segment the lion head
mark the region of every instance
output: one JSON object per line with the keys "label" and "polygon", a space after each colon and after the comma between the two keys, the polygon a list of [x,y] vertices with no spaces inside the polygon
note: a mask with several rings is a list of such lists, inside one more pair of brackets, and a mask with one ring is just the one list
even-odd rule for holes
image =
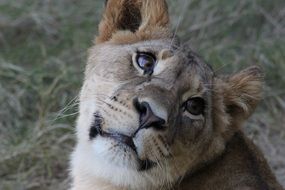
{"label": "lion head", "polygon": [[211,67],[187,46],[180,43],[177,37],[170,30],[167,6],[164,0],[109,0],[106,4],[106,9],[99,27],[99,34],[96,38],[96,44],[90,49],[85,74],[85,79],[80,96],[80,115],[78,120],[77,129],[78,142],[72,158],[72,171],[74,178],[74,184],[85,183],[90,187],[98,181],[103,184],[129,189],[152,189],[172,187],[182,179],[184,175],[195,170],[202,164],[218,156],[224,149],[225,143],[251,113],[260,99],[261,83],[261,77],[260,70],[256,67],[252,67],[231,76],[216,76]]}

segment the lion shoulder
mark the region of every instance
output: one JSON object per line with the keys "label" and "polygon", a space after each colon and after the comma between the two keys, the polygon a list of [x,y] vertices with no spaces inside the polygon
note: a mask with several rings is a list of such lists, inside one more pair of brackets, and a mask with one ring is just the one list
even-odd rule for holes
{"label": "lion shoulder", "polygon": [[188,175],[182,183],[179,190],[185,190],[190,187],[195,187],[196,190],[203,189],[240,189],[244,190],[261,189],[271,189],[282,190],[283,188],[278,184],[276,179],[268,165],[266,161],[258,147],[241,132],[237,132],[229,141],[226,146],[224,153],[219,156],[219,157],[201,164],[199,168],[194,172]]}

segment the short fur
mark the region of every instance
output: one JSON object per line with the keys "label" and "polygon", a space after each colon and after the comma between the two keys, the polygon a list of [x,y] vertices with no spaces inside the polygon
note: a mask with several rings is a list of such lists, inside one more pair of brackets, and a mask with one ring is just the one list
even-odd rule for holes
{"label": "short fur", "polygon": [[[71,162],[72,190],[154,190],[165,189],[184,190],[188,189],[203,190],[244,189],[283,189],[276,180],[260,151],[242,132],[241,127],[244,121],[251,115],[261,98],[263,76],[259,68],[255,66],[230,76],[216,76],[209,65],[188,47],[180,44],[169,28],[169,20],[166,1],[162,0],[108,0],[102,21],[99,26],[99,34],[96,38],[96,44],[90,49],[85,74],[85,79],[80,96],[80,113],[77,123],[77,144],[73,153]],[[134,101],[141,102],[147,102],[155,115],[165,120],[165,125],[159,130],[153,127],[139,129],[140,117]],[[139,52],[152,53],[156,58],[156,64],[151,75],[147,75],[136,65],[136,57]],[[183,109],[184,102],[194,97],[199,97],[204,99],[206,103],[204,113],[197,116],[192,115]],[[135,151],[129,146],[114,138],[104,136],[103,133],[118,134],[131,137]],[[142,163],[153,163],[152,167],[142,167]]]}

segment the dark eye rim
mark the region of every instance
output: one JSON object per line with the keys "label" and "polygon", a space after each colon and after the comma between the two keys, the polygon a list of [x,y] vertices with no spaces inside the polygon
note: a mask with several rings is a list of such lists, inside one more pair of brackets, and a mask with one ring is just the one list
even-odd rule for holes
{"label": "dark eye rim", "polygon": [[[157,62],[157,58],[156,57],[153,53],[149,52],[136,52],[136,55],[135,60],[138,67],[144,71],[144,74],[149,74],[150,76],[153,72],[153,70]],[[153,68],[152,66],[151,70],[147,70],[141,67],[139,63],[139,57],[142,56],[146,56],[150,57],[153,61]]]}
{"label": "dark eye rim", "polygon": [[[205,113],[205,110],[207,105],[205,99],[201,97],[192,97],[188,99],[182,104],[182,107],[184,112],[186,111],[191,114],[195,116],[202,115],[206,114]],[[203,102],[203,107],[202,112],[198,114],[194,114],[189,111],[186,106],[188,105],[186,104],[190,101],[194,101],[192,100],[198,100]]]}

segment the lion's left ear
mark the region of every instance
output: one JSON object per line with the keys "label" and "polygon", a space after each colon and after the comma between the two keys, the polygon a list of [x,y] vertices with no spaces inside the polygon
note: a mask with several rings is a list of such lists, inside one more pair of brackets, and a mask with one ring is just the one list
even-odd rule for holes
{"label": "lion's left ear", "polygon": [[250,116],[258,104],[262,97],[263,78],[263,74],[260,68],[256,66],[252,66],[238,73],[226,78],[222,79],[217,79],[215,82],[215,88],[222,93],[224,105],[227,113],[232,117],[231,121],[237,124],[241,123]]}

